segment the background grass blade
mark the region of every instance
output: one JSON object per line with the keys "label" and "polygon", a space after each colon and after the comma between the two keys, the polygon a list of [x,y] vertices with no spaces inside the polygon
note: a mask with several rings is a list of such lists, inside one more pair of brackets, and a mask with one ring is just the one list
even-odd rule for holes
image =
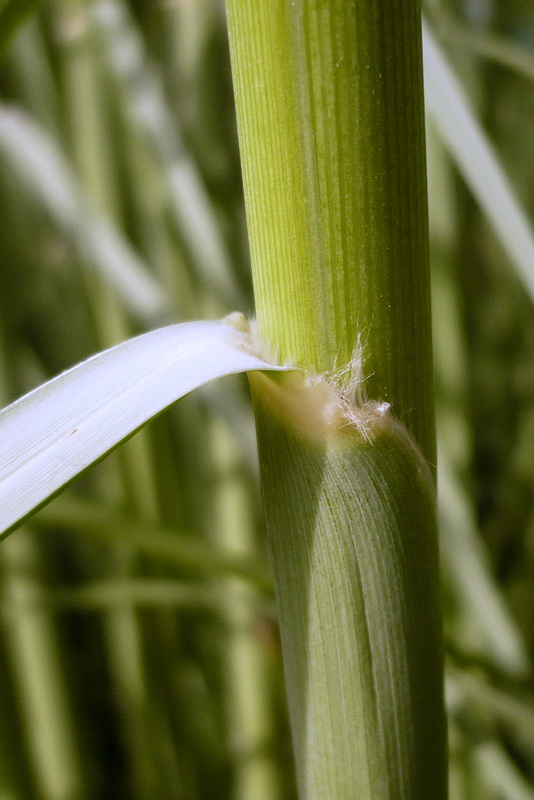
{"label": "background grass blade", "polygon": [[36,10],[41,0],[3,0],[0,10],[0,60],[3,58],[11,40],[19,28],[29,15]]}
{"label": "background grass blade", "polygon": [[32,120],[21,110],[0,107],[0,147],[12,165],[17,167],[23,180],[27,182],[32,191],[39,195],[56,224],[74,238],[81,252],[89,251],[90,261],[110,283],[116,286],[128,307],[139,317],[152,321],[164,315],[165,309],[164,294],[139,257],[108,220],[91,210],[90,205],[83,197],[68,166],[55,142]]}
{"label": "background grass blade", "polygon": [[424,30],[424,45],[426,100],[428,110],[438,126],[441,135],[467,184],[489,218],[496,233],[530,296],[534,299],[534,235],[527,217],[516,197],[487,137],[478,123],[454,74],[428,26]]}

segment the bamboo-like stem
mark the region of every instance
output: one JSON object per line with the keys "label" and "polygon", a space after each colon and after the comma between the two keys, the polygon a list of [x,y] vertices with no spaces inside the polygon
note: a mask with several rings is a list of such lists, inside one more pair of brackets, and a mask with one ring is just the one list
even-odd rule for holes
{"label": "bamboo-like stem", "polygon": [[256,373],[251,378],[257,423],[264,501],[277,588],[283,648],[299,785],[302,800],[444,800],[446,792],[440,613],[433,482],[429,468],[404,429],[378,404],[359,409],[361,428],[350,424],[335,408],[332,388],[320,383],[308,387],[300,376],[275,380]]}
{"label": "bamboo-like stem", "polygon": [[363,347],[369,397],[392,403],[395,415],[411,430],[428,459],[434,462],[430,317],[420,22],[418,2],[319,0],[228,0],[227,6],[257,315],[262,338],[280,358],[316,372],[346,367],[356,346]]}
{"label": "bamboo-like stem", "polygon": [[424,460],[435,463],[420,25],[418,2],[343,0],[226,0],[259,331],[264,344],[279,358],[304,368],[311,376],[274,378],[252,375],[265,510],[275,575],[299,788],[303,800],[442,800],[447,796],[436,529],[432,477]]}

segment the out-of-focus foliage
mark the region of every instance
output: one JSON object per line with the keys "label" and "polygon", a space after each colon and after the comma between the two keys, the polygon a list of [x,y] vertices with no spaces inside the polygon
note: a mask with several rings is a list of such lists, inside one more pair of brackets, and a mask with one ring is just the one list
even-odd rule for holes
{"label": "out-of-focus foliage", "polygon": [[[230,379],[216,391],[186,399],[67,491],[0,546],[0,797],[12,800],[220,800],[292,800],[295,792],[278,641],[259,505],[253,431],[244,382]],[[253,309],[223,4],[214,0],[48,0],[11,35],[0,71],[0,385],[3,404],[98,349],[165,322],[214,317]],[[429,168],[445,613],[452,800],[534,799],[534,457],[534,308],[492,230],[458,175],[434,129],[429,127]],[[534,219],[534,8],[521,0],[473,0],[460,4],[435,0],[426,9],[432,29],[446,51],[528,216]]]}
{"label": "out-of-focus foliage", "polygon": [[[532,685],[534,573],[533,550],[534,472],[532,467],[534,387],[534,308],[491,227],[447,159],[432,127],[429,131],[429,172],[431,223],[431,249],[434,284],[434,326],[440,469],[440,498],[444,571],[445,629],[448,660],[447,685],[450,712],[451,792],[452,798],[529,798],[534,796],[534,709]],[[531,145],[534,116],[534,9],[530,3],[431,3],[427,9],[435,33],[439,37],[528,217],[534,217],[534,152]]]}

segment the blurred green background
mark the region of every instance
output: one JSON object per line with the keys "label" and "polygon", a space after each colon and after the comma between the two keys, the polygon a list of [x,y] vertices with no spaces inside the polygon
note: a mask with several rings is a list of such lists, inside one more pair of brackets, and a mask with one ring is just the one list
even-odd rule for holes
{"label": "blurred green background", "polygon": [[[276,618],[262,524],[253,426],[245,381],[234,377],[185,399],[99,465],[0,545],[0,800],[293,800],[295,791]],[[0,395],[3,404],[92,353],[159,324],[253,311],[244,213],[223,3],[214,0],[6,0],[0,4]],[[428,141],[440,489],[452,800],[534,800],[534,309],[522,282],[430,123]],[[529,218],[534,218],[534,5],[526,0],[428,0],[425,10]]]}

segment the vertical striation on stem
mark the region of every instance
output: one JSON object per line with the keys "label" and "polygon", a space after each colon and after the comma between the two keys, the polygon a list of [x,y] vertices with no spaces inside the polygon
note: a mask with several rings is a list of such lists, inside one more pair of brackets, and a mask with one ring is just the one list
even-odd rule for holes
{"label": "vertical striation on stem", "polygon": [[228,18],[257,315],[262,336],[280,358],[318,373],[348,364],[359,338],[364,345],[369,396],[392,404],[394,413],[410,429],[430,462],[435,462],[434,447],[424,131],[419,3],[412,0],[386,0],[378,4],[361,0],[227,0]]}
{"label": "vertical striation on stem", "polygon": [[[435,464],[421,50],[420,10],[418,0],[226,0],[259,334],[269,351],[306,372],[272,378],[257,373],[250,376],[257,424],[265,512],[278,596],[282,640],[300,795],[303,800],[444,800],[447,795],[437,545],[433,480],[427,463]],[[343,378],[357,369],[357,394],[347,394]],[[341,376],[332,386],[323,378]]]}

